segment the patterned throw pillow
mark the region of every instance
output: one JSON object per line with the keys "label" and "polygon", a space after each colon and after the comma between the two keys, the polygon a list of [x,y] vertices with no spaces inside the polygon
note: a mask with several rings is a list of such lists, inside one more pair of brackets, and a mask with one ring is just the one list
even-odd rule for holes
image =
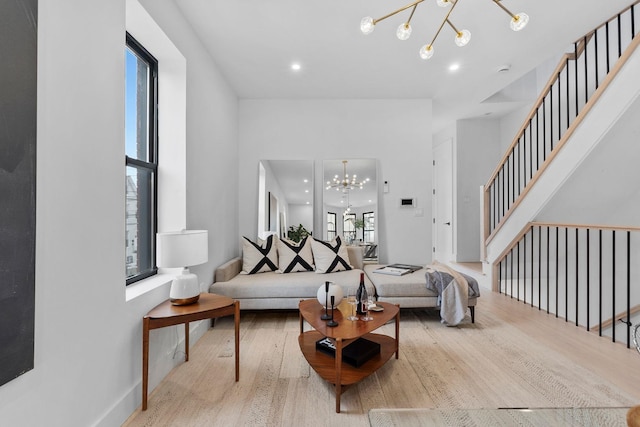
{"label": "patterned throw pillow", "polygon": [[340,271],[350,270],[354,268],[350,265],[347,248],[343,244],[339,236],[337,236],[332,242],[326,242],[315,239],[315,238],[311,241],[314,259],[317,273],[328,273]]}
{"label": "patterned throw pillow", "polygon": [[277,244],[276,246],[277,236],[271,235],[265,240],[258,239],[258,244],[243,236],[243,257],[242,272],[246,274],[253,274],[278,270]]}
{"label": "patterned throw pillow", "polygon": [[305,237],[301,242],[297,243],[287,240],[278,239],[277,243],[279,264],[278,273],[285,273],[305,271],[314,271],[313,255],[311,245],[310,237]]}

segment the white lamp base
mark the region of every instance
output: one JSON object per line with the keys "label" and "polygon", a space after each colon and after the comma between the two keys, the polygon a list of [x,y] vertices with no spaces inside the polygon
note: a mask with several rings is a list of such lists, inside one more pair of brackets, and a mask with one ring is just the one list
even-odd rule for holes
{"label": "white lamp base", "polygon": [[188,268],[184,268],[181,275],[176,277],[171,284],[170,293],[170,300],[173,305],[186,305],[194,303],[199,299],[200,292],[197,275],[190,273]]}

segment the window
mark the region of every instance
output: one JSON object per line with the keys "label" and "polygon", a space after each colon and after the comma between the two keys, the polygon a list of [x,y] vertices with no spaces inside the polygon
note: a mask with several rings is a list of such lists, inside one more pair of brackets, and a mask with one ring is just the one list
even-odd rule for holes
{"label": "window", "polygon": [[327,240],[330,241],[336,238],[336,213],[331,212],[327,212]]}
{"label": "window", "polygon": [[348,214],[344,214],[343,232],[345,240],[350,245],[356,238],[356,230],[355,226],[356,214],[354,213],[350,213]]}
{"label": "window", "polygon": [[125,231],[126,251],[125,260],[127,285],[156,273],[155,256],[155,236],[157,229],[157,95],[157,60],[127,32],[125,54],[125,153],[126,175],[126,227]]}
{"label": "window", "polygon": [[375,243],[375,216],[374,212],[367,212],[363,214],[363,221],[364,225],[363,230],[363,239],[364,243]]}

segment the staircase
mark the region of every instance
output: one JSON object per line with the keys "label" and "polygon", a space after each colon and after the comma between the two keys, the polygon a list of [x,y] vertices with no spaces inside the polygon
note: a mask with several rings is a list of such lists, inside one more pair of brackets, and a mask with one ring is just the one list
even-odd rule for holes
{"label": "staircase", "polygon": [[639,314],[631,309],[640,303],[640,234],[638,215],[640,204],[640,62],[640,21],[638,1],[574,43],[572,49],[563,56],[519,131],[485,186],[483,203],[485,258],[490,268],[493,289],[584,327],[613,338],[627,335],[623,341],[629,346],[631,325]]}

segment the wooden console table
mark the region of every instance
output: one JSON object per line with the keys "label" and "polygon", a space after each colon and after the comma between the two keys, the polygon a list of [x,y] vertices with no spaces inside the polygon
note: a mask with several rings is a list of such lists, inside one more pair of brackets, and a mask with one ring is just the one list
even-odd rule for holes
{"label": "wooden console table", "polygon": [[239,327],[240,317],[239,302],[227,297],[209,293],[201,293],[197,303],[179,306],[174,305],[168,300],[153,308],[148,314],[143,317],[143,373],[142,396],[142,410],[147,410],[148,378],[149,336],[149,330],[185,323],[185,363],[189,358],[189,322],[233,315],[235,326],[235,381],[239,381]]}

